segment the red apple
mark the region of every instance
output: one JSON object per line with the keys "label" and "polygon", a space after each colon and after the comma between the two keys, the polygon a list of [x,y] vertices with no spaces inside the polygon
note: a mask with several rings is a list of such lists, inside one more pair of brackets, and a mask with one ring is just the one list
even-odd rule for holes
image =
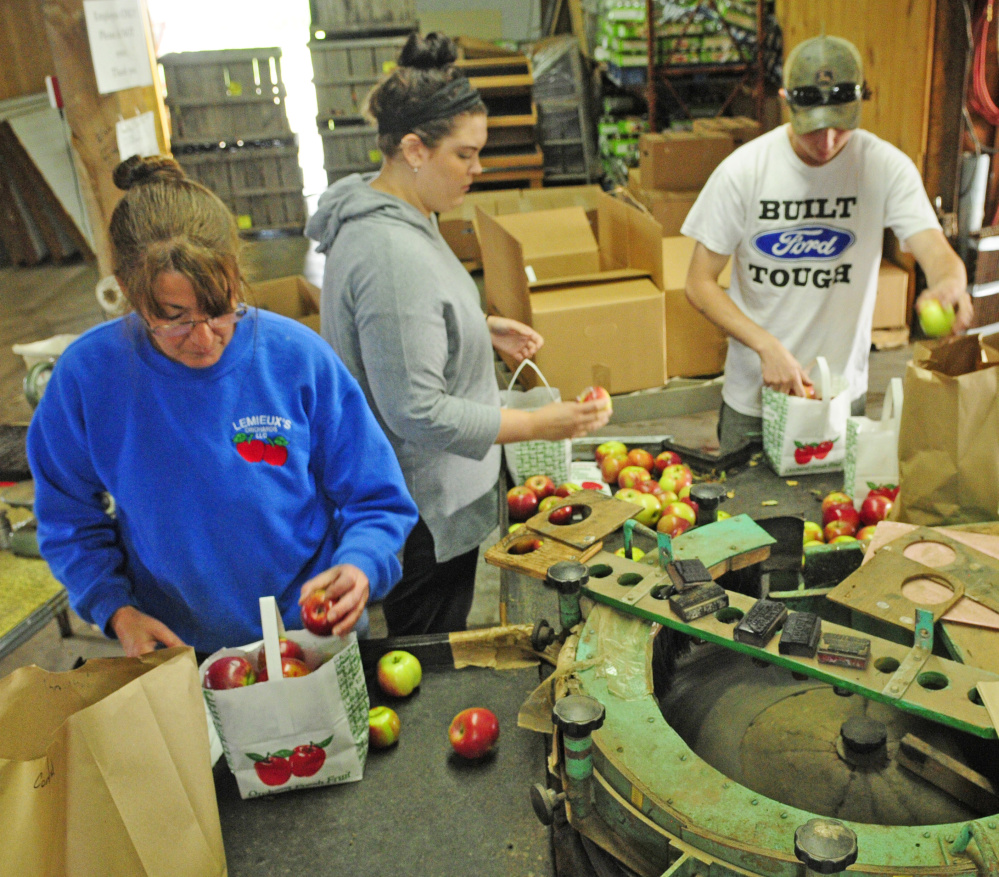
{"label": "red apple", "polygon": [[422,668],[418,659],[411,653],[401,650],[393,650],[388,652],[379,659],[377,666],[377,677],[380,687],[386,694],[396,697],[403,697],[407,696],[420,685],[422,678]]}
{"label": "red apple", "polygon": [[669,501],[675,500],[675,496],[667,493],[659,484],[657,480],[651,478],[645,481],[640,481],[633,487],[641,493],[650,494],[659,498],[662,504],[664,497],[669,496]]}
{"label": "red apple", "polygon": [[288,758],[277,755],[260,756],[253,753],[247,753],[248,757],[254,761],[254,769],[262,783],[269,786],[277,786],[282,785],[288,781],[292,774],[291,764]]}
{"label": "red apple", "polygon": [[[279,649],[281,657],[295,658],[299,660],[304,660],[304,652],[299,644],[284,637],[279,637]],[[257,659],[257,666],[260,671],[266,668],[266,657],[265,648],[261,647]]]}
{"label": "red apple", "polygon": [[626,465],[619,471],[617,482],[619,487],[624,488],[634,488],[637,483],[641,481],[646,481],[651,479],[651,475],[649,471],[642,467],[634,465]]}
{"label": "red apple", "polygon": [[663,514],[670,514],[688,521],[693,526],[696,522],[696,511],[687,503],[680,499],[665,506],[663,510]]}
{"label": "red apple", "polygon": [[520,538],[513,540],[507,545],[506,552],[513,555],[523,555],[531,553],[539,549],[544,544],[542,540],[534,536],[528,534]]}
{"label": "red apple", "polygon": [[603,401],[602,407],[612,411],[612,400],[608,391],[600,386],[596,385],[587,388],[582,391],[577,398],[578,402]]}
{"label": "red apple", "polygon": [[671,538],[675,538],[685,532],[692,527],[691,522],[685,518],[664,511],[664,513],[660,518],[656,528],[659,532],[668,534]]}
{"label": "red apple", "polygon": [[818,392],[814,384],[804,383],[804,398],[811,399],[820,399]]}
{"label": "red apple", "polygon": [[227,655],[216,660],[209,666],[203,681],[204,687],[213,690],[226,690],[254,684],[257,680],[257,676],[250,661],[243,655]]}
{"label": "red apple", "polygon": [[672,451],[663,451],[654,458],[653,469],[653,473],[654,477],[659,478],[665,469],[669,466],[682,464],[682,460],[679,454]]}
{"label": "red apple", "polygon": [[554,495],[562,498],[566,498],[573,493],[578,492],[583,488],[579,485],[571,482],[567,482],[557,486],[554,491]]}
{"label": "red apple", "polygon": [[857,531],[856,525],[848,520],[842,519],[839,519],[828,522],[822,531],[826,542],[831,543],[838,537],[843,535],[854,536]]}
{"label": "red apple", "polygon": [[628,453],[629,465],[634,465],[645,469],[651,473],[654,465],[654,458],[648,451],[642,448],[633,448]]}
{"label": "red apple", "polygon": [[842,491],[833,491],[825,496],[822,501],[822,511],[824,515],[828,508],[838,505],[852,504],[853,500],[849,495]]}
{"label": "red apple", "polygon": [[831,506],[824,515],[822,524],[827,525],[832,522],[842,520],[848,523],[852,526],[854,532],[860,528],[861,524],[860,516],[851,503],[849,505],[837,506]]}
{"label": "red apple", "polygon": [[387,706],[377,706],[369,710],[369,742],[372,747],[378,749],[386,748],[395,744],[398,740],[401,727],[401,722],[396,712]]}
{"label": "red apple", "polygon": [[327,600],[325,590],[321,588],[310,593],[301,607],[301,617],[305,628],[316,635],[323,636],[330,636],[334,625],[328,619],[328,611],[333,607],[333,601]]}
{"label": "red apple", "polygon": [[623,442],[616,440],[609,440],[598,445],[594,453],[594,457],[597,464],[600,464],[608,456],[612,454],[618,454],[622,456],[627,456],[628,448]]}
{"label": "red apple", "polygon": [[555,490],[555,485],[552,479],[548,475],[532,475],[524,481],[524,485],[532,490],[540,500],[552,495]]}
{"label": "red apple", "polygon": [[452,721],[448,733],[449,740],[456,753],[467,759],[476,759],[485,756],[493,747],[499,736],[499,723],[495,713],[485,708],[477,707],[461,711]]}
{"label": "red apple", "polygon": [[690,498],[688,492],[688,495],[681,497],[679,501],[686,504],[691,507],[695,515],[695,520],[696,522],[696,517],[699,512],[699,504],[694,500]]}
{"label": "red apple", "polygon": [[692,484],[692,472],[685,464],[674,464],[665,468],[659,480],[660,485],[666,490],[670,490],[677,493],[684,487]]}
{"label": "red apple", "polygon": [[607,484],[616,484],[620,472],[627,464],[627,454],[614,452],[604,457],[600,465],[601,471],[601,476]]}
{"label": "red apple", "polygon": [[332,736],[318,743],[303,744],[295,747],[289,759],[292,774],[299,777],[307,777],[314,776],[323,766],[326,760],[326,753],[325,749],[332,741]]}
{"label": "red apple", "polygon": [[559,507],[552,510],[548,517],[549,523],[560,526],[570,523],[573,513],[573,506],[568,504]]}
{"label": "red apple", "polygon": [[507,499],[510,518],[515,521],[524,521],[531,517],[537,510],[539,500],[537,494],[530,488],[524,485],[520,485],[512,488],[507,492]]}
{"label": "red apple", "polygon": [[879,522],[886,519],[894,504],[892,499],[883,494],[871,492],[865,499],[860,510],[860,521],[865,526],[875,525]]}
{"label": "red apple", "polygon": [[[300,659],[281,656],[282,675],[286,678],[297,677],[308,675],[310,671],[307,665]],[[258,682],[266,682],[269,678],[266,666],[262,666],[259,671],[257,678]]]}

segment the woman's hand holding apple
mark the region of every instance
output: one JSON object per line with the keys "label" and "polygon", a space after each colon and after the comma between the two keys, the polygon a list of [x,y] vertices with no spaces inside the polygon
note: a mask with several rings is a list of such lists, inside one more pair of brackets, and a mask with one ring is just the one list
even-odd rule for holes
{"label": "woman's hand holding apple", "polygon": [[109,622],[127,657],[136,657],[154,651],[160,644],[165,647],[184,646],[184,642],[163,623],[132,606],[127,605],[118,609],[112,616]]}
{"label": "woman's hand holding apple", "polygon": [[332,634],[343,637],[352,630],[359,619],[367,603],[369,594],[369,582],[365,573],[352,564],[341,564],[324,571],[303,584],[298,604],[302,605],[314,591],[324,590],[328,605],[327,620],[332,623]]}

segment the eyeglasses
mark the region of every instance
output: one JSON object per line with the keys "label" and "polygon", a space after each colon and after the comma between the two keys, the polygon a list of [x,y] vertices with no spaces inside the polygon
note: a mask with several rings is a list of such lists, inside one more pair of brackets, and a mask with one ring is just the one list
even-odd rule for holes
{"label": "eyeglasses", "polygon": [[791,89],[789,93],[789,103],[796,107],[805,109],[823,105],[842,105],[861,100],[865,95],[863,85],[851,82],[843,82],[824,88],[812,85],[799,87]]}
{"label": "eyeglasses", "polygon": [[249,307],[246,303],[240,303],[234,311],[215,317],[153,326],[144,320],[149,332],[159,338],[177,339],[189,335],[198,324],[205,323],[212,330],[222,329],[233,326],[238,322],[248,313]]}

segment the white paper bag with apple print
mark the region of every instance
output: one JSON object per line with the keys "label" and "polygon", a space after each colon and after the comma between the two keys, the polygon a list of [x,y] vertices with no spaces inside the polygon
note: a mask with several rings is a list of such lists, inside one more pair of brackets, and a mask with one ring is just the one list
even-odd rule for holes
{"label": "white paper bag with apple print", "polygon": [[[368,696],[356,635],[353,631],[347,637],[319,636],[305,630],[285,631],[273,597],[260,598],[264,641],[220,650],[201,663],[202,679],[215,659],[236,653],[245,655],[256,669],[261,646],[265,647],[268,680],[228,690],[202,690],[223,747],[225,756],[243,799],[299,789],[361,780],[368,749]],[[285,678],[281,670],[279,636],[299,644],[311,672],[301,677]]]}
{"label": "white paper bag with apple print", "polygon": [[850,416],[847,422],[846,451],[844,463],[844,492],[851,496],[858,511],[870,490],[880,486],[897,486],[899,482],[898,449],[898,437],[902,410],[903,390],[901,378],[892,378],[885,396],[880,420],[874,420],[865,416]]}
{"label": "white paper bag with apple print", "polygon": [[762,398],[763,441],[765,454],[771,466],[778,475],[805,474],[820,474],[842,470],[845,456],[846,426],[850,414],[851,404],[848,384],[842,376],[831,374],[825,357],[818,357],[815,363],[820,375],[817,383],[819,398],[813,399],[793,396],[764,387]]}
{"label": "white paper bag with apple print", "polygon": [[[556,485],[569,481],[572,458],[572,444],[570,439],[558,441],[537,440],[509,443],[504,446],[504,456],[508,473],[515,484],[523,484],[526,479],[534,475],[548,475]],[[530,360],[523,360],[515,371],[505,394],[504,407],[512,409],[530,411],[561,399],[559,390],[551,387],[538,367]],[[513,388],[524,367],[531,367],[536,373],[543,384],[526,391]]]}

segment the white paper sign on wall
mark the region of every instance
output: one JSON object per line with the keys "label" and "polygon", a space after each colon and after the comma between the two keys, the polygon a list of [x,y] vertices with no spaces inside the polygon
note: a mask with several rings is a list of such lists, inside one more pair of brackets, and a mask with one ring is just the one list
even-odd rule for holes
{"label": "white paper sign on wall", "polygon": [[130,88],[152,85],[152,73],[145,33],[142,10],[139,0],[84,0],[83,5],[92,57],[99,94],[106,94]]}

